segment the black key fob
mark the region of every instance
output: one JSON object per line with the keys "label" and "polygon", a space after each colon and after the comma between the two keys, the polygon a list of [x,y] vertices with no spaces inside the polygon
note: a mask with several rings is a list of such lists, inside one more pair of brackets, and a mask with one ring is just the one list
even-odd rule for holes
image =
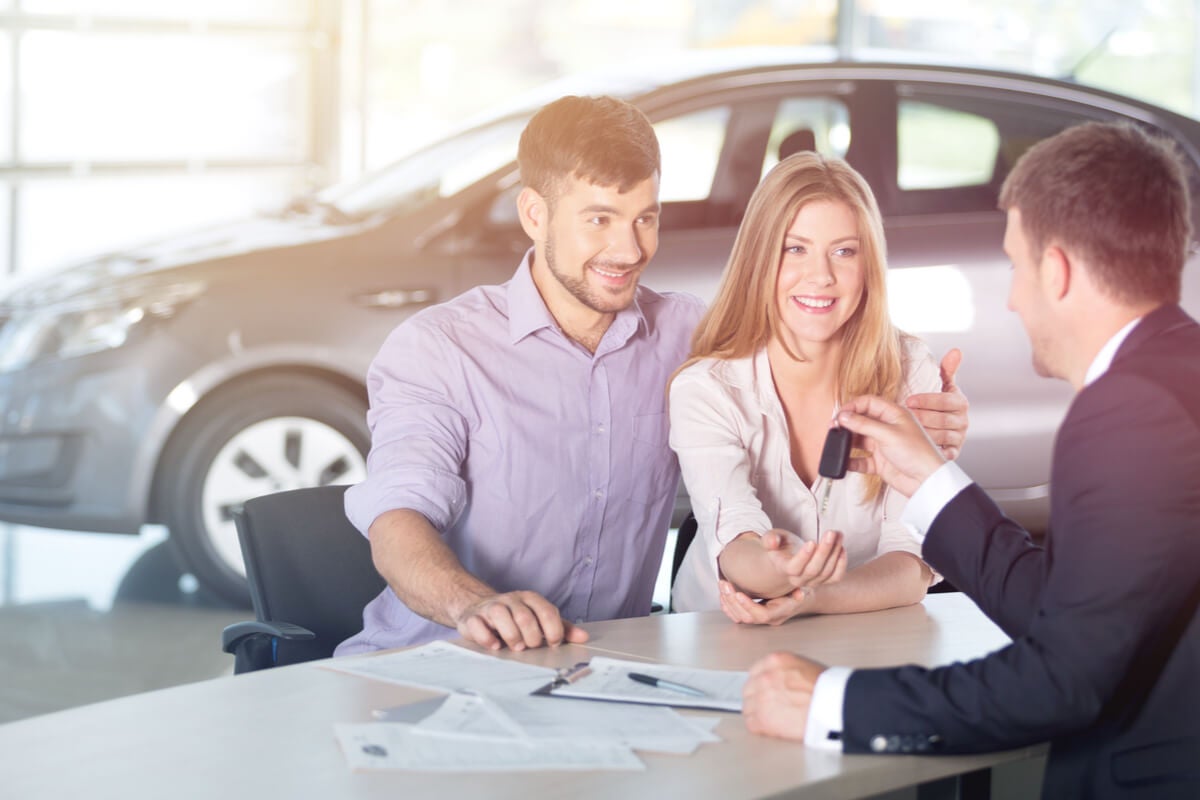
{"label": "black key fob", "polygon": [[851,443],[851,430],[839,427],[829,429],[823,448],[818,471],[821,476],[831,479],[841,479],[846,475]]}

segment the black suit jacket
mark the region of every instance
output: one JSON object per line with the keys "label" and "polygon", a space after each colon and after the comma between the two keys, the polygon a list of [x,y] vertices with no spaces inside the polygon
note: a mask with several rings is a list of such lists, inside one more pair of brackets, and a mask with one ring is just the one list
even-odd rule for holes
{"label": "black suit jacket", "polygon": [[1056,439],[1051,481],[1051,522],[1044,549],[972,484],[944,508],[929,531],[923,550],[926,560],[975,601],[1014,640],[1011,645],[980,660],[932,669],[913,667],[854,671],[845,690],[843,739],[846,752],[874,751],[952,753],[1005,749],[1051,740],[1043,796],[1050,798],[1091,797],[1200,798],[1200,326],[1174,305],[1158,308],[1136,326],[1119,349],[1108,372],[1075,397]]}

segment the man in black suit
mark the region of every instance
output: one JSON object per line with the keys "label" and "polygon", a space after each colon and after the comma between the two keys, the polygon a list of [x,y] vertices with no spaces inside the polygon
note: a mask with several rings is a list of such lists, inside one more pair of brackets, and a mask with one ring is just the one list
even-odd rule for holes
{"label": "man in black suit", "polygon": [[745,690],[745,718],[749,730],[850,752],[956,753],[1004,749],[1051,740],[1044,797],[1200,798],[1200,363],[1200,326],[1179,307],[1181,274],[1190,238],[1190,210],[1183,166],[1173,146],[1129,126],[1090,123],[1064,132],[1031,148],[1004,183],[1000,205],[1008,214],[1005,249],[1014,266],[1008,306],[1019,314],[1031,341],[1038,374],[1069,380],[1077,392],[1055,443],[1050,530],[1044,547],[1037,544],[952,463],[944,461],[906,410],[878,398],[860,398],[844,407],[839,423],[858,434],[866,453],[851,468],[877,474],[911,498],[904,519],[923,542],[923,556],[1012,637],[1014,643],[982,659],[938,668],[830,669],[798,656],[776,653],[754,665]]}

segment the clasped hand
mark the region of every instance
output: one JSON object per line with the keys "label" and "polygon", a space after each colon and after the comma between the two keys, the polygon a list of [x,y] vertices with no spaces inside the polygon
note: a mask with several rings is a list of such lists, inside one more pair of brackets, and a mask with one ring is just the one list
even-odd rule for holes
{"label": "clasped hand", "polygon": [[798,537],[780,529],[773,529],[762,535],[760,542],[769,562],[775,567],[790,590],[759,603],[727,580],[719,581],[719,594],[722,609],[731,620],[738,623],[778,625],[799,614],[814,611],[815,593],[816,587],[841,580],[846,571],[846,556],[841,533],[836,531],[825,531],[818,543],[810,542],[799,543]]}

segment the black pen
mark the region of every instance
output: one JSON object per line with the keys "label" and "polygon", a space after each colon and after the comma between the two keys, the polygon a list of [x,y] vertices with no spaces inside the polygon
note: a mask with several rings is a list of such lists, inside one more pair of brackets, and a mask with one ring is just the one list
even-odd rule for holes
{"label": "black pen", "polygon": [[703,691],[693,687],[667,680],[640,673],[629,672],[628,676],[631,680],[656,687],[673,691],[683,694],[700,697],[704,697],[708,695]]}

